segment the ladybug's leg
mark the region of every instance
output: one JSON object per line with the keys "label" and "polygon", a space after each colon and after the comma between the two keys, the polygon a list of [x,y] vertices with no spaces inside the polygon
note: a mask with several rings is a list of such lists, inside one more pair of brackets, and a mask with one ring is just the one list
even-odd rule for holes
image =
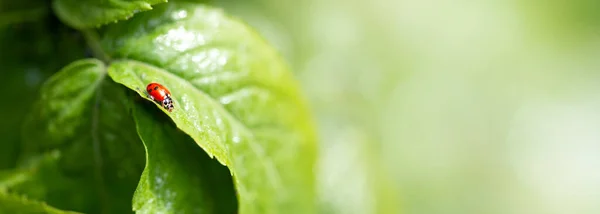
{"label": "ladybug's leg", "polygon": [[141,92],[143,91],[138,87],[136,87],[136,91]]}
{"label": "ladybug's leg", "polygon": [[137,90],[141,92],[142,91],[144,91],[142,93],[144,94],[150,99],[154,101],[154,99],[147,91],[139,89],[141,88],[137,87],[136,88]]}

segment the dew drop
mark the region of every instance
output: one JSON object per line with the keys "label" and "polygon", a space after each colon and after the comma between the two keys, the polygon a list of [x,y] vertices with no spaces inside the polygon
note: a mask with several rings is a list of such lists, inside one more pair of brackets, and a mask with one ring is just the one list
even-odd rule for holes
{"label": "dew drop", "polygon": [[240,143],[241,142],[241,138],[239,136],[235,136],[232,138],[232,142],[236,144]]}
{"label": "dew drop", "polygon": [[182,19],[187,17],[187,11],[183,10],[182,11],[174,12],[172,15],[172,16],[175,20]]}

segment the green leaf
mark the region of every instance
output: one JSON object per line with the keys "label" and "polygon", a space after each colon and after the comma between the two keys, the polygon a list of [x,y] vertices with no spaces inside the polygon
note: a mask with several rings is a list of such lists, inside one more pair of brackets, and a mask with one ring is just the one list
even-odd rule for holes
{"label": "green leaf", "polygon": [[74,28],[79,29],[91,28],[96,27],[113,22],[129,19],[136,13],[143,11],[152,10],[152,5],[167,2],[167,0],[82,0],[55,0],[53,3],[53,8],[58,17],[64,22]]}
{"label": "green leaf", "polygon": [[144,143],[147,153],[146,165],[134,197],[134,209],[140,213],[237,213],[237,203],[231,176],[227,168],[209,158],[207,154],[195,145],[191,138],[175,128],[174,124],[157,110],[148,108],[150,105],[133,109],[136,122],[138,133]]}
{"label": "green leaf", "polygon": [[76,214],[77,212],[64,211],[51,207],[46,204],[42,202],[32,201],[20,196],[12,195],[0,192],[0,213],[8,213],[31,214]]}
{"label": "green leaf", "polygon": [[114,61],[108,69],[113,80],[137,91],[142,97],[147,97],[144,91],[146,84],[156,81],[167,87],[172,93],[175,109],[170,113],[156,105],[174,121],[177,127],[189,135],[210,156],[228,166],[233,175],[239,199],[240,213],[315,213],[315,196],[313,167],[315,159],[315,138],[309,113],[291,73],[278,53],[245,24],[227,16],[220,10],[193,3],[172,2],[136,16],[130,20],[107,27],[101,44]]}
{"label": "green leaf", "polygon": [[123,88],[106,77],[106,69],[103,63],[92,58],[75,62],[67,66],[44,83],[41,90],[41,95],[24,126],[23,147],[25,155],[21,160],[26,161],[48,151],[60,151],[60,157],[54,165],[42,169],[51,172],[53,179],[45,179],[48,175],[44,173],[37,173],[33,179],[38,182],[28,182],[13,188],[11,190],[48,203],[55,207],[89,213],[122,213],[131,211],[131,198],[143,167],[143,147],[135,133],[133,121],[128,115],[127,100]]}

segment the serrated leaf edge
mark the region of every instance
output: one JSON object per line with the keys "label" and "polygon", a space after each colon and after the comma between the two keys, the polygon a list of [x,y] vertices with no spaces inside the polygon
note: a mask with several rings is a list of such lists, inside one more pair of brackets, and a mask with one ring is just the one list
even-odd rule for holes
{"label": "serrated leaf edge", "polygon": [[[148,3],[142,5],[139,10],[135,10],[115,17],[114,20],[110,20],[106,21],[93,25],[82,25],[74,24],[74,22],[68,21],[71,19],[65,16],[65,10],[59,6],[56,0],[52,2],[52,8],[54,12],[61,21],[66,24],[75,29],[82,30],[93,28],[99,28],[105,25],[113,23],[117,23],[121,21],[125,21],[130,19],[136,14],[141,12],[148,11],[153,9],[152,5]],[[161,0],[163,1],[155,4],[163,4],[168,2],[168,0]]]}

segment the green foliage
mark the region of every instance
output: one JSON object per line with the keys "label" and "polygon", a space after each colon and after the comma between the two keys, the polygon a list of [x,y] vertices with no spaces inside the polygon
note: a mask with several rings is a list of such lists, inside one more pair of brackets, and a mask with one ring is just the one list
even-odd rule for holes
{"label": "green foliage", "polygon": [[176,129],[168,118],[153,116],[160,112],[155,109],[145,108],[133,109],[136,121],[138,132],[145,145],[148,154],[147,164],[134,198],[134,210],[144,213],[236,213],[237,203],[234,190],[231,184],[232,180],[229,172],[225,167],[210,159],[208,155],[196,147],[194,142],[186,135]]}
{"label": "green foliage", "polygon": [[[84,41],[83,38],[64,26],[59,25],[59,22],[51,17],[43,17],[46,19],[12,25],[0,26],[0,64],[0,78],[2,82],[0,89],[5,92],[3,99],[15,101],[9,104],[0,105],[0,134],[2,138],[0,152],[0,169],[9,168],[15,166],[21,139],[21,124],[37,96],[39,88],[45,79],[71,61],[83,57],[84,49],[82,45]],[[24,4],[18,10],[27,10]]]}
{"label": "green foliage", "polygon": [[0,27],[16,23],[28,22],[35,21],[47,15],[49,11],[49,2],[44,0],[31,0],[27,1],[0,1]]}
{"label": "green foliage", "polygon": [[[49,150],[57,150],[62,151],[58,167],[63,176],[50,180],[41,180],[48,185],[39,188],[48,188],[45,194],[39,197],[60,208],[66,209],[75,207],[79,210],[88,212],[105,209],[110,213],[121,213],[131,209],[130,199],[143,165],[143,148],[135,133],[132,118],[126,117],[128,113],[125,105],[127,98],[123,90],[116,84],[106,78],[106,69],[101,61],[94,59],[86,59],[72,63],[46,81],[41,89],[41,95],[24,126],[23,157],[27,158]],[[75,197],[71,201],[52,195],[59,191]],[[86,194],[78,193],[81,188],[87,189]],[[70,183],[58,190],[61,184]]]}
{"label": "green foliage", "polygon": [[13,195],[6,194],[4,193],[0,193],[0,213],[9,213],[32,214],[77,214],[77,212],[63,211],[49,206],[43,203],[29,200],[25,198]]}
{"label": "green foliage", "polygon": [[[65,24],[59,22],[50,13],[41,17],[55,20],[48,31],[41,31],[38,35],[53,35],[44,45],[54,47],[39,56],[53,62],[47,72],[65,66],[29,92],[37,95],[23,103],[31,107],[18,109],[21,113],[13,115],[11,121],[0,125],[9,128],[7,143],[0,145],[0,211],[62,213],[58,209],[89,213],[127,213],[133,211],[141,213],[315,213],[315,196],[313,166],[315,161],[315,139],[309,113],[291,73],[277,52],[244,23],[228,16],[219,9],[193,2],[131,1],[87,1],[55,0],[51,9]],[[152,102],[144,91],[146,84],[158,81],[171,91],[175,106],[173,113]],[[17,78],[23,76],[24,59],[31,53],[21,53],[24,49],[7,56],[6,76]],[[11,35],[12,30],[25,24],[15,18],[3,30],[3,50],[21,42],[21,34]],[[68,30],[69,35],[77,35],[79,39],[72,39],[61,33],[67,24],[82,31]],[[86,46],[94,57],[84,58]],[[10,87],[23,88],[20,82],[11,83]],[[39,19],[40,27],[49,25]],[[36,37],[32,41],[46,41]]]}
{"label": "green foliage", "polygon": [[131,1],[117,0],[104,1],[100,0],[87,0],[83,1],[79,0],[55,0],[53,3],[53,8],[56,13],[64,22],[72,27],[79,29],[91,28],[117,21],[131,18],[135,13],[152,9],[152,5],[155,4],[166,2],[166,0],[135,0]]}
{"label": "green foliage", "polygon": [[[53,190],[62,190],[70,188],[71,183],[67,182],[59,183],[55,181],[65,179],[58,170],[58,161],[60,153],[56,151],[31,158],[17,169],[7,170],[0,172],[0,213],[74,213],[76,212],[61,211],[55,208],[49,206],[43,202],[32,200],[32,198],[40,198],[36,196],[47,194],[47,188],[45,181],[51,181],[56,185]],[[8,190],[23,192],[28,192],[27,197],[17,195],[14,193],[9,193]]]}

